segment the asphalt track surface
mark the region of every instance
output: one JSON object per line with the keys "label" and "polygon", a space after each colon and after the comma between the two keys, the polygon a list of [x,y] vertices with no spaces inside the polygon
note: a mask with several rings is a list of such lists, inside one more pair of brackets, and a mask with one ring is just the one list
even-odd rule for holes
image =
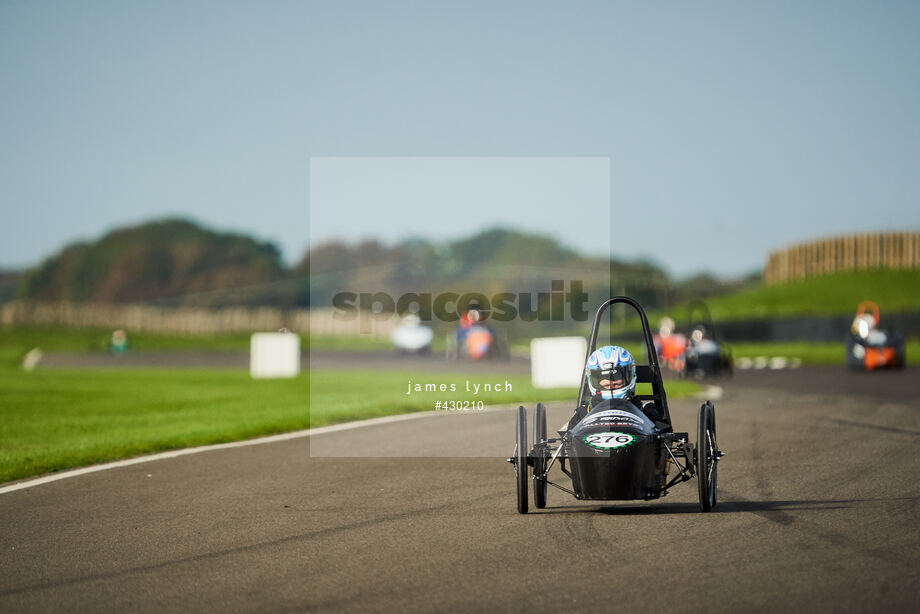
{"label": "asphalt track surface", "polygon": [[[513,446],[513,409],[461,414],[440,413],[411,420],[271,444],[217,451],[89,474],[0,495],[0,612],[170,611],[241,612],[353,611],[648,611],[654,608],[680,612],[915,611],[920,579],[918,370],[853,376],[836,367],[736,374],[716,404],[719,444],[727,453],[719,468],[719,504],[710,514],[699,513],[695,481],[673,487],[670,495],[656,502],[589,503],[550,489],[547,509],[521,516],[516,512],[513,470],[504,460]],[[699,400],[672,401],[675,428],[693,432]],[[550,424],[562,423],[569,412],[564,404],[550,407]],[[365,457],[317,458],[317,454],[335,452]]]}

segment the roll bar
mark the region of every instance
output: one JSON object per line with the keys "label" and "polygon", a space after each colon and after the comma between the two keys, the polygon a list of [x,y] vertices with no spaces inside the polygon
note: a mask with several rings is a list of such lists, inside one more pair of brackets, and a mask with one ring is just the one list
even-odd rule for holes
{"label": "roll bar", "polygon": [[[641,305],[633,299],[625,296],[615,296],[603,302],[597,310],[588,344],[587,354],[585,358],[585,365],[596,348],[597,338],[601,321],[604,314],[613,304],[622,303],[632,306],[638,313],[642,324],[649,365],[637,365],[637,383],[651,383],[653,395],[639,395],[641,399],[654,401],[662,412],[663,420],[671,426],[671,420],[665,391],[663,386],[658,358],[647,317]],[[583,380],[578,399],[578,408],[584,403],[588,392],[587,381]]]}
{"label": "roll bar", "polygon": [[719,342],[712,319],[711,314],[706,303],[700,300],[694,300],[689,303],[687,307],[687,334],[691,334],[695,321],[694,317],[699,311],[703,316],[701,322],[707,329],[713,341]]}

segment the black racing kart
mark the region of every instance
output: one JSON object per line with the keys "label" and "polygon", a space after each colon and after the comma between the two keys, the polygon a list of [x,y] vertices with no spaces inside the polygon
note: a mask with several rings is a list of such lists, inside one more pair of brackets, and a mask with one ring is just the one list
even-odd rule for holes
{"label": "black racing kart", "polygon": [[[547,437],[546,410],[542,403],[537,403],[533,416],[533,447],[528,448],[527,410],[522,406],[517,409],[514,455],[507,460],[515,466],[518,512],[528,513],[528,485],[532,480],[535,508],[545,508],[547,487],[551,485],[581,500],[651,500],[664,496],[673,485],[697,477],[700,509],[705,512],[714,508],[717,498],[717,464],[723,454],[717,446],[714,405],[708,400],[700,407],[697,423],[697,444],[690,443],[689,433],[673,431],[666,395],[647,317],[641,306],[631,298],[619,296],[605,301],[597,311],[588,345],[586,360],[596,348],[598,331],[605,311],[614,304],[623,303],[636,309],[642,322],[649,364],[637,366],[637,383],[651,383],[652,394],[638,395],[644,401],[654,401],[661,413],[661,421],[653,423],[639,408],[627,401],[616,399],[599,404],[571,429],[559,432],[559,437]],[[571,479],[571,489],[549,480],[550,470],[558,463],[560,471]],[[587,382],[582,382],[576,406],[581,407],[588,397]]]}
{"label": "black racing kart", "polygon": [[688,345],[684,355],[684,376],[699,379],[712,376],[732,376],[734,363],[731,351],[718,339],[708,307],[701,301],[693,301],[688,308]]}

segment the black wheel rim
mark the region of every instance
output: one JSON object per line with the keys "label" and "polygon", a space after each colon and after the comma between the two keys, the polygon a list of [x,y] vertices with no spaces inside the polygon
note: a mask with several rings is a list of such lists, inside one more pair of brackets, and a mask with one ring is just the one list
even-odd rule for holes
{"label": "black wheel rim", "polygon": [[717,448],[715,438],[715,432],[709,427],[706,432],[707,437],[706,462],[707,480],[706,480],[708,488],[707,493],[710,508],[714,506],[716,501],[717,477],[717,465],[716,452]]}
{"label": "black wheel rim", "polygon": [[698,431],[697,467],[699,487],[700,504],[702,511],[709,511],[715,506],[717,497],[717,481],[718,447],[716,437],[714,409],[711,404],[707,403],[701,407],[699,418]]}
{"label": "black wheel rim", "polygon": [[717,501],[717,473],[719,457],[720,452],[717,443],[716,432],[715,413],[714,409],[710,405],[711,447],[711,457],[712,467],[710,484],[711,496],[711,505],[714,507]]}
{"label": "black wheel rim", "polygon": [[536,451],[534,457],[533,476],[534,504],[536,508],[540,509],[545,508],[546,502],[547,485],[543,477],[546,467],[546,455],[543,447],[538,445],[546,440],[546,424],[545,407],[542,403],[538,403],[535,410],[534,419],[534,444]]}

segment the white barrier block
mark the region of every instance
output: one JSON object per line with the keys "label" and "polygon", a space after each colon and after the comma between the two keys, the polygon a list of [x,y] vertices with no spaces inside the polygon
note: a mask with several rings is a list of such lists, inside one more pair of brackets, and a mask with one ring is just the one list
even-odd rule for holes
{"label": "white barrier block", "polygon": [[532,382],[535,388],[576,387],[580,385],[583,379],[587,347],[587,340],[582,337],[557,337],[553,338],[539,338],[531,340],[531,365]]}
{"label": "white barrier block", "polygon": [[300,371],[300,337],[297,333],[280,332],[278,333],[255,333],[251,336],[250,359],[250,370],[252,378],[285,378],[296,377]]}

